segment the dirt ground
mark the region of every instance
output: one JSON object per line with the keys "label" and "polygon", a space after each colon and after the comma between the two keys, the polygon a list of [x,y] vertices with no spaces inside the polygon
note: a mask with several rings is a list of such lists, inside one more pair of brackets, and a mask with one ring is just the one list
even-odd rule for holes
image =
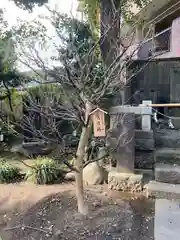
{"label": "dirt ground", "polygon": [[138,196],[122,195],[117,192],[112,192],[108,191],[107,186],[97,186],[86,189],[86,200],[88,204],[89,210],[88,216],[84,217],[77,213],[75,194],[75,187],[73,183],[48,186],[38,186],[28,183],[17,183],[19,184],[0,185],[0,239],[5,240],[44,240],[48,239],[52,240],[67,239],[82,239],[91,240],[117,239],[150,240],[152,235],[153,229],[149,229],[152,227],[153,215],[151,214],[152,202]]}

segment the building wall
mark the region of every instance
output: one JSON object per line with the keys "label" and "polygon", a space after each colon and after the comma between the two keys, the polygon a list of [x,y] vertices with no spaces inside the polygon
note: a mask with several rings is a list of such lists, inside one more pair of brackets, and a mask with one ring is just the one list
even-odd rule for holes
{"label": "building wall", "polygon": [[[176,68],[180,69],[180,59],[174,60],[169,59],[165,60],[142,61],[135,61],[129,74],[132,74],[132,71],[135,75],[133,79],[132,79],[130,85],[129,83],[131,90],[131,100],[130,104],[141,104],[143,100],[152,100],[152,102],[156,103],[158,98],[163,97],[165,102],[171,102],[173,91],[173,87],[171,84],[173,80],[175,77],[173,69],[177,69]],[[179,80],[180,78],[180,73],[178,73],[179,75]],[[178,79],[177,75],[175,79]],[[174,86],[175,89],[178,88]]]}
{"label": "building wall", "polygon": [[[169,51],[161,52],[156,52],[154,56],[154,58],[158,59],[162,59],[171,58],[180,57],[180,17],[176,19],[175,19],[172,24],[169,42],[170,42]],[[138,54],[138,59],[140,60],[147,59],[149,56],[150,58],[149,53],[152,48],[153,51],[153,39],[142,44],[142,47],[139,49]]]}
{"label": "building wall", "polygon": [[[162,20],[171,18],[170,16],[174,16],[174,20],[172,23],[172,29],[168,32],[163,33],[160,37],[166,39],[169,33],[169,47],[168,51],[156,52],[158,53],[153,54],[153,58],[162,59],[166,58],[179,57],[180,55],[180,48],[178,47],[180,44],[180,0],[152,0],[150,4],[149,4],[139,12],[137,8],[133,7],[131,12],[137,13],[137,17],[138,21],[144,20],[144,24],[137,24],[136,29],[130,29],[133,28],[129,26],[125,27],[131,32],[134,32],[134,36],[133,45],[129,51],[129,55],[131,55],[131,49],[137,48],[137,44],[140,44],[136,55],[133,56],[133,59],[139,59],[141,60],[149,58],[149,50],[154,51],[154,43],[152,39],[146,40],[154,35],[154,27],[156,23],[160,24]],[[146,31],[152,33],[148,36],[146,35]],[[153,29],[150,31],[151,27]]]}

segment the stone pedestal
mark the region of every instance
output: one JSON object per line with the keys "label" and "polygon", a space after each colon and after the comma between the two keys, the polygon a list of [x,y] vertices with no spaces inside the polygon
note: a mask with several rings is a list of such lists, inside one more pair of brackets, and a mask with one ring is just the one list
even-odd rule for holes
{"label": "stone pedestal", "polygon": [[141,175],[132,174],[124,173],[120,173],[116,171],[113,171],[109,173],[108,178],[108,185],[109,189],[121,191],[136,192],[141,192],[142,190],[142,182],[143,176]]}
{"label": "stone pedestal", "polygon": [[112,156],[114,160],[115,158],[116,164],[116,170],[110,172],[108,176],[108,183],[109,189],[118,190],[118,191],[141,192],[142,190],[142,180],[143,176],[134,174],[135,152],[135,114],[130,112],[121,113],[117,113],[113,112],[111,116],[111,130],[108,137],[108,141],[111,149],[112,149]]}

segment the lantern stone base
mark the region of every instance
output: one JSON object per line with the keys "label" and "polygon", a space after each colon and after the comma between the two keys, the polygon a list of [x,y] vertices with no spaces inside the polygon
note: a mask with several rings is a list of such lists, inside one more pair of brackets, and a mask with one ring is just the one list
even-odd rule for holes
{"label": "lantern stone base", "polygon": [[131,173],[122,173],[115,171],[110,171],[108,177],[108,188],[112,190],[124,191],[133,192],[141,192],[142,190],[142,183],[143,175],[139,175]]}

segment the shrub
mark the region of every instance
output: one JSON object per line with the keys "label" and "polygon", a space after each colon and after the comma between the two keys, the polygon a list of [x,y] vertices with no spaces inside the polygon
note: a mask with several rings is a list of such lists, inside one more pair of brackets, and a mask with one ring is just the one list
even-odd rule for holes
{"label": "shrub", "polygon": [[7,162],[1,161],[0,164],[0,183],[8,183],[12,182],[16,180],[20,177],[20,170],[19,168],[12,165]]}
{"label": "shrub", "polygon": [[50,184],[59,179],[63,177],[63,170],[61,170],[58,164],[53,160],[46,157],[40,157],[36,159],[35,158],[34,163],[31,168],[27,173],[26,176],[26,180],[29,180],[36,184]]}

